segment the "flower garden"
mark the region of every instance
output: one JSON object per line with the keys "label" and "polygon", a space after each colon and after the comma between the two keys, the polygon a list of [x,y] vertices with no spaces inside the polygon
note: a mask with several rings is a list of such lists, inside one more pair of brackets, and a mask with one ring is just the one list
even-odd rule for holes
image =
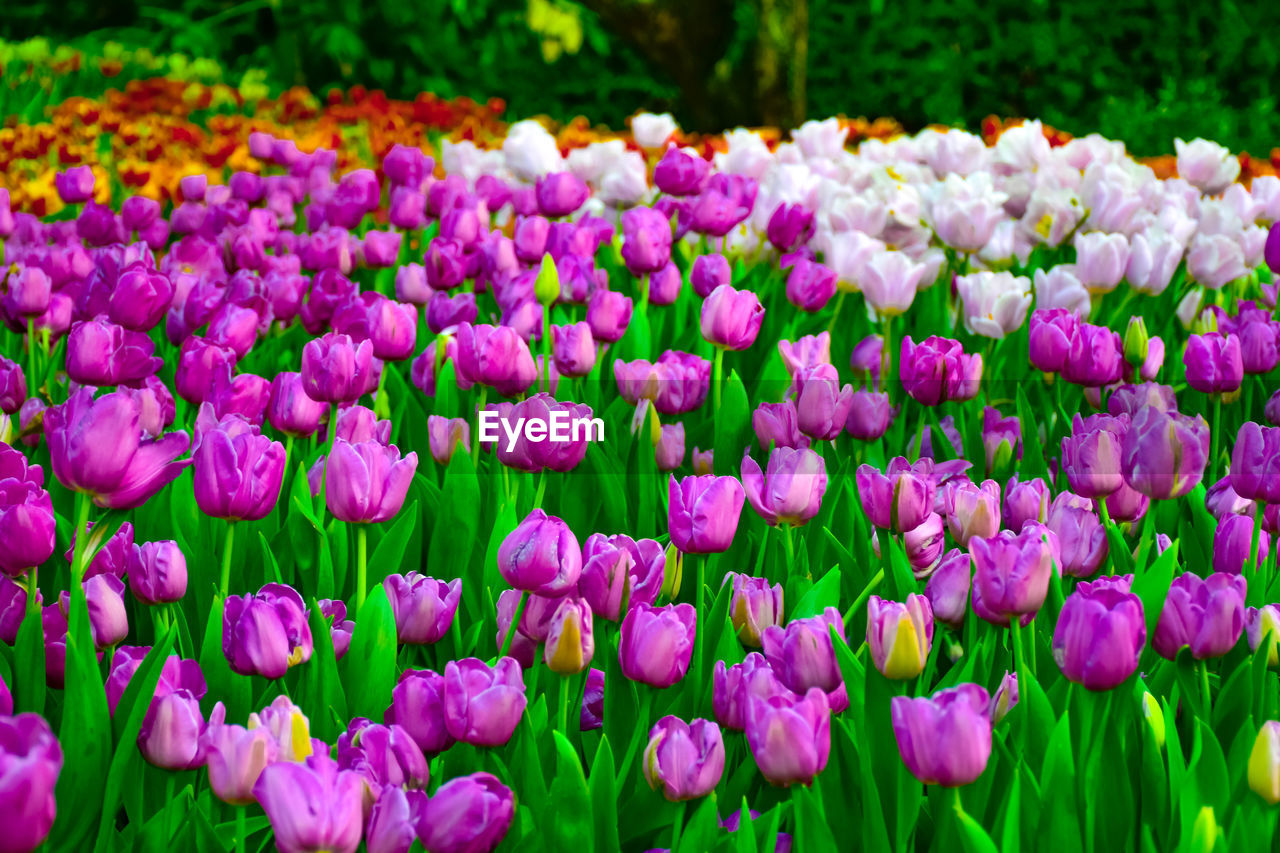
{"label": "flower garden", "polygon": [[251,75],[233,86],[199,63],[59,51],[36,58],[5,45],[0,179],[0,850],[404,851],[1174,851],[1245,853],[1274,848],[1280,790],[1280,181],[1272,164],[1200,139],[1171,141],[1166,156],[1133,159],[1121,141],[993,117],[980,133],[833,117],[795,128],[687,135],[668,114],[636,113],[625,129],[505,118],[503,103],[294,88],[274,97]]}

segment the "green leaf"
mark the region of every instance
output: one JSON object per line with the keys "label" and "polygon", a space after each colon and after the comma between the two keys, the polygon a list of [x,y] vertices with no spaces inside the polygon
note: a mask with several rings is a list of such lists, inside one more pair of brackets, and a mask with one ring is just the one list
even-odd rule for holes
{"label": "green leaf", "polygon": [[311,729],[315,737],[332,743],[341,733],[341,726],[336,720],[344,721],[348,719],[346,698],[339,675],[329,619],[321,612],[317,601],[313,599],[309,610],[308,619],[313,638],[314,650],[311,660],[303,665],[298,690],[302,707],[309,709]]}
{"label": "green leaf", "polygon": [[16,640],[15,677],[12,686],[15,712],[33,712],[43,714],[45,710],[46,688],[46,669],[42,614],[40,608],[24,615]]}
{"label": "green leaf", "polygon": [[368,562],[371,583],[381,583],[388,575],[400,572],[404,569],[404,555],[410,536],[419,522],[418,506],[416,501],[402,509],[394,525],[379,541]]}
{"label": "green leaf", "polygon": [[543,828],[550,840],[550,847],[554,850],[592,852],[595,848],[595,829],[592,813],[592,802],[580,761],[573,747],[563,733],[554,730],[553,734],[557,753],[556,772],[550,791],[553,808],[541,815],[547,820]]}
{"label": "green leaf", "polygon": [[1047,482],[1051,482],[1044,451],[1041,447],[1037,427],[1038,422],[1027,399],[1024,385],[1020,383],[1017,387],[1017,415],[1022,426],[1023,456],[1019,464],[1020,479],[1042,478]]}
{"label": "green leaf", "polygon": [[219,594],[215,594],[210,609],[199,657],[200,666],[205,679],[209,694],[224,702],[227,710],[227,719],[243,725],[252,709],[251,683],[248,677],[236,674],[231,670],[223,650],[223,602]]}
{"label": "green leaf", "polygon": [[1041,794],[1039,837],[1055,839],[1055,849],[1068,850],[1083,850],[1083,845],[1076,792],[1076,770],[1071,738],[1069,712],[1064,712],[1054,729],[1049,742],[1040,776]]}
{"label": "green leaf", "polygon": [[[819,795],[806,786],[796,785],[791,788],[793,811],[796,822],[796,831],[795,846],[797,850],[808,851],[837,851],[836,842],[830,830],[824,813]],[[816,788],[820,782],[816,777],[813,784]]]}
{"label": "green leaf", "polygon": [[[957,795],[955,811],[962,844],[967,853],[1001,853],[982,826],[962,809]],[[1021,398],[1022,391],[1020,387],[1019,392]]]}
{"label": "green leaf", "polygon": [[594,825],[595,849],[603,853],[615,853],[620,850],[618,829],[616,795],[614,782],[616,771],[612,750],[607,735],[602,734],[591,768],[589,784]]}
{"label": "green leaf", "polygon": [[1180,541],[1174,541],[1152,564],[1146,571],[1135,576],[1131,591],[1142,601],[1148,637],[1154,637],[1155,628],[1177,566]]}
{"label": "green leaf", "polygon": [[801,599],[789,614],[788,618],[793,620],[822,614],[827,607],[838,606],[842,573],[839,568],[832,568],[823,575],[818,581]]}
{"label": "green leaf", "polygon": [[714,429],[714,463],[718,473],[729,471],[736,475],[739,470],[743,448],[747,445],[746,432],[750,428],[751,420],[747,393],[744,385],[736,370],[732,370],[724,381],[720,408],[715,412]]}
{"label": "green leaf", "polygon": [[391,694],[396,682],[397,635],[394,615],[384,587],[380,584],[373,588],[356,618],[354,631],[348,653],[343,659],[343,684],[350,706],[350,715],[379,719],[391,702]]}
{"label": "green leaf", "polygon": [[116,719],[125,721],[117,730],[116,748],[109,765],[102,790],[102,808],[95,851],[103,853],[111,840],[115,817],[131,764],[141,759],[136,744],[145,716],[152,703],[162,671],[176,638],[176,626],[171,626],[162,641],[156,644],[147,655],[131,679],[116,709]]}
{"label": "green leaf", "polygon": [[719,831],[715,792],[702,799],[688,820],[681,835],[678,850],[671,853],[702,853],[712,848],[717,837],[723,834]]}

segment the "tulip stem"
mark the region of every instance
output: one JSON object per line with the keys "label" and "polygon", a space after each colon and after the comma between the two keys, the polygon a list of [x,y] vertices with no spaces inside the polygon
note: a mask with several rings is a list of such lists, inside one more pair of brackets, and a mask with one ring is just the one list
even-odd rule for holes
{"label": "tulip stem", "polygon": [[327,467],[336,439],[338,407],[336,403],[331,403],[330,406],[327,441],[322,469],[320,497],[320,507],[321,521],[327,502]]}
{"label": "tulip stem", "polygon": [[358,615],[365,601],[367,588],[367,526],[360,523],[357,527],[357,568],[356,611]]}
{"label": "tulip stem", "polygon": [[480,413],[484,411],[486,402],[487,386],[481,385],[476,417],[477,428],[473,432],[473,444],[472,453],[473,459],[478,467],[479,463],[479,458],[478,453],[479,449],[480,435],[479,423]]}
{"label": "tulip stem", "polygon": [[862,606],[864,606],[872,592],[884,580],[885,572],[882,567],[868,582],[855,600],[844,614],[843,619],[847,625],[853,617]]}
{"label": "tulip stem", "polygon": [[881,352],[881,386],[889,395],[890,404],[895,402],[895,394],[891,376],[892,362],[892,324],[893,316],[887,314],[883,321],[883,340]]}
{"label": "tulip stem", "polygon": [[246,807],[237,805],[235,822],[236,824],[236,849],[237,853],[245,853],[246,845]]}
{"label": "tulip stem", "polygon": [[1218,459],[1220,443],[1220,429],[1222,398],[1222,394],[1215,394],[1213,404],[1213,415],[1210,452],[1208,463],[1209,480],[1214,483],[1218,478]]}
{"label": "tulip stem", "polygon": [[[1113,523],[1106,506],[1106,495],[1095,499],[1104,529],[1104,532],[1109,530],[1113,527]],[[1111,575],[1115,575],[1115,563],[1114,559],[1108,559],[1107,564],[1107,574]]]}
{"label": "tulip stem", "polygon": [[39,592],[38,583],[38,566],[32,566],[28,575],[27,592],[27,605],[26,609],[28,614],[38,613],[41,607],[37,601]]}
{"label": "tulip stem", "polygon": [[[920,412],[917,424],[915,443],[914,460],[918,461],[921,456],[923,448],[923,440],[927,410],[927,407],[921,406]],[[937,452],[935,447],[935,453]]]}
{"label": "tulip stem", "polygon": [[837,291],[833,312],[827,328],[828,333],[833,333],[837,325],[846,295],[845,291],[841,289]]}
{"label": "tulip stem", "polygon": [[228,521],[224,544],[224,551],[222,556],[221,577],[220,589],[222,598],[225,600],[229,592],[230,574],[234,537],[235,521]]}
{"label": "tulip stem", "polygon": [[714,358],[713,367],[713,378],[712,376],[713,390],[714,413],[718,414],[721,406],[722,393],[723,367],[724,349],[717,346]]}
{"label": "tulip stem", "polygon": [[560,678],[561,684],[561,699],[559,711],[559,729],[567,738],[569,737],[568,722],[568,709],[571,697],[570,684],[570,676],[564,676]]}
{"label": "tulip stem", "polygon": [[673,824],[672,835],[671,853],[678,853],[679,847],[687,806],[687,802],[682,800],[677,805],[676,813]]}
{"label": "tulip stem", "polygon": [[649,727],[649,719],[654,689],[640,683],[637,687],[640,697],[640,706],[635,726],[615,782],[615,789],[620,790],[629,774],[633,758],[638,750],[642,738],[647,735]]}
{"label": "tulip stem", "polygon": [[77,492],[75,497],[76,511],[76,526],[73,532],[74,541],[71,568],[73,580],[77,583],[81,581],[83,574],[82,562],[88,536],[88,519],[90,506],[89,501],[83,493]]}
{"label": "tulip stem", "polygon": [[35,317],[27,317],[28,354],[29,368],[29,378],[28,397],[39,397],[39,383],[36,372],[37,356],[35,330]]}
{"label": "tulip stem", "polygon": [[1212,700],[1207,660],[1201,662],[1201,685],[1203,696],[1205,719],[1206,722],[1210,722],[1212,718]]}
{"label": "tulip stem", "polygon": [[529,595],[527,591],[521,591],[520,597],[514,614],[501,647],[498,654],[498,661],[506,656],[510,648],[517,628],[521,620],[528,602]]}
{"label": "tulip stem", "polygon": [[1242,573],[1245,577],[1250,587],[1255,587],[1259,584],[1265,585],[1266,578],[1257,578],[1258,566],[1258,551],[1260,544],[1260,536],[1266,505],[1262,500],[1257,502],[1248,560],[1247,564],[1242,569]]}

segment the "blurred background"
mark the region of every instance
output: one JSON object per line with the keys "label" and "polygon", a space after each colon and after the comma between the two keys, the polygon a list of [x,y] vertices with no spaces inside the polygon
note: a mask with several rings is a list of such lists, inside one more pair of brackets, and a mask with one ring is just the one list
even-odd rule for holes
{"label": "blurred background", "polygon": [[1264,154],[1280,143],[1277,91],[1280,81],[1280,3],[1218,0],[688,0],[189,0],[54,0],[8,3],[0,20],[0,37],[13,42],[38,36],[88,49],[107,43],[214,60],[230,73],[261,68],[272,94],[299,83],[319,92],[359,84],[404,99],[425,91],[444,97],[503,98],[508,118],[546,115],[563,122],[579,115],[618,128],[637,110],[672,111],[686,129],[715,131],[739,125],[792,127],[806,119],[836,115],[895,118],[911,131],[933,122],[978,129],[985,116],[1034,117],[1079,136],[1094,131],[1125,140],[1135,154],[1167,153],[1175,136],[1212,138],[1235,149]]}

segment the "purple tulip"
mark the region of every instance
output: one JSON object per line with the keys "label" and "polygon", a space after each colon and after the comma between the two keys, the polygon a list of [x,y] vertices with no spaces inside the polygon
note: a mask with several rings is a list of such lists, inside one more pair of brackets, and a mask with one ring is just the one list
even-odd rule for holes
{"label": "purple tulip", "polygon": [[326,755],[311,755],[302,762],[282,761],[270,764],[262,771],[253,789],[254,798],[261,804],[271,822],[277,848],[282,853],[312,853],[323,850],[335,853],[355,853],[363,835],[363,804],[366,782],[359,773],[341,769],[338,763]]}
{"label": "purple tulip", "polygon": [[793,389],[798,389],[796,396],[797,423],[801,432],[815,440],[834,440],[843,431],[854,401],[854,391],[851,385],[840,387],[838,375],[833,367],[828,364],[798,370],[793,378]]}
{"label": "purple tulip", "polygon": [[1280,605],[1269,604],[1259,608],[1247,607],[1245,613],[1245,631],[1251,652],[1255,652],[1265,644],[1268,655],[1268,665],[1274,667],[1280,664]]}
{"label": "purple tulip", "polygon": [[1167,413],[1149,406],[1135,416],[1122,442],[1121,465],[1125,482],[1132,488],[1154,500],[1180,497],[1190,492],[1202,479],[1210,451],[1210,430],[1203,418],[1186,416],[1173,412]]}
{"label": "purple tulip", "polygon": [[1092,416],[1086,421],[1076,414],[1073,421],[1072,434],[1062,440],[1062,463],[1072,490],[1083,497],[1101,498],[1114,492],[1124,484],[1121,472],[1121,446],[1128,427],[1128,417],[1114,418],[1102,415]]}
{"label": "purple tulip", "polygon": [[933,508],[935,487],[928,470],[928,462],[918,462],[913,465],[902,457],[894,457],[883,474],[867,463],[858,467],[855,477],[862,509],[875,527],[899,533],[914,529],[924,522]]}
{"label": "purple tulip", "polygon": [[798,783],[808,785],[826,766],[830,751],[830,708],[827,695],[817,688],[813,688],[801,695],[780,693],[765,697],[748,695],[745,729],[749,748],[765,779],[775,786],[785,787]]}
{"label": "purple tulip", "polygon": [[1224,335],[1215,332],[1202,335],[1193,335],[1189,338],[1184,355],[1187,384],[1192,388],[1203,393],[1228,393],[1238,390],[1241,386],[1244,374],[1240,341],[1234,334]]}
{"label": "purple tulip", "polygon": [[1226,655],[1235,645],[1244,629],[1244,603],[1248,585],[1242,576],[1215,572],[1204,579],[1191,572],[1184,572],[1173,580],[1156,625],[1152,646],[1162,657],[1173,661],[1182,646],[1190,646],[1193,657],[1198,660]]}
{"label": "purple tulip", "polygon": [[243,806],[254,802],[254,786],[265,767],[277,761],[278,747],[267,730],[260,728],[249,730],[242,726],[225,723],[226,709],[222,702],[217,702],[210,716],[201,743],[208,767],[210,788],[218,798],[233,805]]}
{"label": "purple tulip", "polygon": [[947,400],[966,400],[976,396],[979,389],[983,368],[982,355],[967,355],[958,341],[932,336],[917,345],[908,335],[902,342],[900,353],[900,379],[907,394],[924,405],[936,405]]}
{"label": "purple tulip", "polygon": [[834,626],[839,636],[844,637],[844,625],[838,610],[828,606],[821,615],[802,619],[794,619],[783,627],[773,626],[766,628],[761,635],[764,656],[783,685],[799,696],[813,686],[822,689],[829,697],[834,710],[843,710],[848,701],[829,631]]}
{"label": "purple tulip", "polygon": [[683,423],[662,425],[660,437],[655,447],[655,459],[658,470],[664,472],[674,471],[683,463],[685,452],[685,432]]}
{"label": "purple tulip", "polygon": [[441,237],[437,237],[430,242],[424,256],[425,275],[428,286],[437,291],[447,291],[460,285],[467,279],[467,265],[466,250],[460,242]]}
{"label": "purple tulip", "polygon": [[346,403],[355,401],[371,387],[370,378],[373,371],[373,346],[369,341],[355,342],[348,335],[331,332],[309,342],[302,348],[301,375],[304,393],[313,400],[329,403]]}
{"label": "purple tulip", "polygon": [[157,491],[180,474],[192,461],[173,461],[187,451],[190,441],[185,432],[169,433],[158,439],[144,439],[139,425],[140,414],[136,400],[119,392],[106,394],[95,400],[91,389],[81,388],[73,392],[65,403],[45,410],[43,426],[55,476],[64,486],[91,495],[95,504],[103,508],[126,509],[141,505]]}
{"label": "purple tulip", "polygon": [[166,540],[135,545],[131,551],[128,572],[129,586],[135,597],[147,604],[157,604],[179,601],[185,595],[187,587],[187,562],[176,541]]}
{"label": "purple tulip", "polygon": [[458,329],[456,365],[460,387],[467,388],[476,383],[492,387],[506,396],[514,396],[527,390],[537,377],[538,373],[528,346],[515,330],[507,326],[498,326],[462,324]]}
{"label": "purple tulip", "polygon": [[1025,525],[1020,532],[1002,531],[995,537],[972,539],[969,545],[974,567],[973,588],[976,609],[980,600],[983,611],[979,615],[995,624],[1005,624],[1014,617],[1025,617],[1033,614],[1043,605],[1054,563],[1054,546],[1045,540],[1046,534],[1052,535],[1047,529],[1038,525]]}
{"label": "purple tulip", "polygon": [[874,594],[868,599],[867,620],[867,641],[875,668],[886,678],[900,680],[917,677],[923,670],[932,644],[934,625],[932,610],[927,597],[912,593],[907,596],[906,604],[885,600]]}
{"label": "purple tulip", "polygon": [[175,379],[175,389],[179,396],[191,404],[197,406],[204,401],[214,385],[215,378],[225,373],[229,376],[235,365],[237,358],[235,352],[193,335],[182,342]]}
{"label": "purple tulip", "polygon": [[22,367],[12,360],[0,356],[0,411],[7,415],[11,415],[20,410],[27,398],[27,392],[26,379],[23,373]]}
{"label": "purple tulip", "polygon": [[819,510],[827,485],[827,475],[823,458],[812,450],[777,447],[771,453],[766,472],[762,473],[758,463],[745,453],[742,462],[742,484],[752,508],[769,524],[775,526],[783,523],[793,526],[801,526],[814,517]]}
{"label": "purple tulip", "polygon": [[327,411],[326,403],[308,397],[304,389],[301,374],[296,372],[282,372],[273,377],[265,416],[273,428],[295,437],[309,437],[319,430],[321,421]]}
{"label": "purple tulip", "polygon": [[407,790],[394,786],[384,786],[370,809],[365,828],[366,853],[407,853],[418,838],[418,826],[423,818],[428,801],[427,795],[421,790]]}
{"label": "purple tulip", "polygon": [[386,446],[376,441],[353,443],[336,438],[325,471],[325,504],[336,519],[350,523],[369,523],[386,521],[396,515],[402,507],[418,461],[416,451],[402,457],[394,445]]}
{"label": "purple tulip", "polygon": [[669,262],[665,266],[649,275],[648,284],[650,303],[654,305],[669,305],[675,302],[678,297],[684,280],[679,269],[673,262]]}
{"label": "purple tulip", "polygon": [[259,313],[255,309],[227,302],[217,309],[210,320],[206,334],[207,339],[214,344],[228,348],[235,352],[238,358],[243,358],[249,351],[255,342],[262,319]]}
{"label": "purple tulip", "polygon": [[726,667],[724,660],[717,661],[713,671],[713,711],[720,726],[737,731],[745,731],[749,700],[753,695],[765,698],[775,695],[791,693],[778,680],[762,654],[751,651],[742,663]]}
{"label": "purple tulip", "polygon": [[701,329],[704,339],[719,347],[731,350],[745,350],[754,343],[760,329],[765,311],[755,293],[747,290],[736,290],[728,285],[720,285],[704,300],[701,310]]}
{"label": "purple tulip", "polygon": [[[27,593],[25,587],[0,574],[0,641],[12,646],[16,642],[16,638],[27,609]],[[37,602],[41,602],[41,596],[37,593]]]}
{"label": "purple tulip", "polygon": [[479,316],[474,293],[468,292],[460,292],[451,297],[443,292],[436,292],[427,300],[426,319],[428,327],[434,335],[465,323],[474,324]]}
{"label": "purple tulip", "polygon": [[232,670],[243,675],[260,675],[269,679],[281,678],[289,668],[309,660],[313,650],[313,640],[302,598],[295,590],[284,584],[272,583],[264,586],[255,594],[228,596],[224,604],[222,642],[224,654]]}
{"label": "purple tulip", "polygon": [[1084,578],[1095,574],[1108,554],[1108,544],[1105,530],[1095,513],[1072,502],[1059,499],[1054,501],[1047,517],[1046,525],[1059,539],[1062,559],[1061,566],[1062,572],[1073,577]]}
{"label": "purple tulip", "polygon": [[1048,517],[1050,492],[1049,487],[1042,478],[1036,478],[1023,482],[1019,482],[1016,475],[1007,482],[1004,493],[1003,520],[1007,527],[1015,532],[1020,530],[1027,521],[1045,523]]}
{"label": "purple tulip", "polygon": [[57,814],[55,789],[63,764],[62,750],[48,723],[38,713],[25,713],[14,716],[0,716],[0,815],[4,816],[5,834],[0,846],[6,853],[25,853],[39,847],[47,837]]}
{"label": "purple tulip", "polygon": [[1035,368],[1046,373],[1058,373],[1062,372],[1071,354],[1073,340],[1077,339],[1081,323],[1076,314],[1064,308],[1036,309],[1031,315],[1029,327],[1029,359]]}
{"label": "purple tulip", "polygon": [[630,597],[636,561],[619,537],[607,537],[603,534],[593,533],[582,546],[583,567],[578,582],[577,593],[589,604],[594,615],[613,621],[618,621]]}
{"label": "purple tulip", "polygon": [[514,588],[543,596],[557,597],[572,589],[578,582],[582,569],[582,554],[577,538],[564,522],[535,508],[504,540],[498,551],[497,559],[499,571],[504,579]]}
{"label": "purple tulip", "polygon": [[1120,381],[1124,367],[1123,344],[1118,334],[1109,328],[1081,323],[1071,338],[1069,350],[1061,371],[1063,378],[1068,381],[1089,388],[1097,388]]}
{"label": "purple tulip", "polygon": [[689,230],[712,237],[723,237],[731,230],[750,216],[751,209],[744,199],[725,192],[723,187],[717,185],[716,178],[734,179],[742,176],[717,174],[708,185],[708,189],[690,200],[688,211]]}
{"label": "purple tulip", "polygon": [[571,172],[557,172],[540,179],[536,183],[535,191],[538,207],[543,214],[550,217],[565,217],[577,211],[586,201],[590,193],[589,189],[583,181]]}
{"label": "purple tulip", "polygon": [[725,760],[723,739],[719,728],[714,722],[697,718],[690,724],[674,716],[667,716],[660,719],[649,731],[650,739],[643,756],[643,771],[649,786],[656,791],[660,788],[667,801],[678,802],[700,798],[711,793],[719,783],[723,774]]}
{"label": "purple tulip", "polygon": [[[1240,575],[1248,563],[1253,542],[1254,519],[1243,515],[1227,515],[1220,520],[1214,533],[1212,565],[1214,572]],[[1271,545],[1271,536],[1266,530],[1260,530],[1254,567],[1259,570],[1263,565]]]}
{"label": "purple tulip", "polygon": [[771,215],[766,228],[767,239],[779,252],[789,252],[807,241],[813,232],[814,213],[803,205],[782,203],[778,206]]}
{"label": "purple tulip", "polygon": [[942,490],[948,529],[952,536],[962,548],[966,548],[973,537],[987,538],[995,536],[1000,528],[1000,489],[998,484],[991,480],[984,481],[980,486],[965,480],[950,483]]}
{"label": "purple tulip", "polygon": [[1280,427],[1262,427],[1251,421],[1246,421],[1239,430],[1233,450],[1230,477],[1232,488],[1242,499],[1265,502],[1271,504],[1280,503]]}
{"label": "purple tulip", "polygon": [[732,271],[729,261],[724,255],[716,253],[697,255],[693,262],[690,273],[690,282],[693,289],[700,298],[705,298],[720,285],[729,285],[732,280]]}
{"label": "purple tulip", "polygon": [[[22,478],[26,470],[4,471],[0,483],[0,572],[14,578],[22,577],[28,570],[39,566],[52,555],[55,545],[54,537],[56,522],[50,494],[42,488],[43,474],[39,466],[31,466],[31,471],[37,482]],[[22,456],[1,443],[4,457]],[[9,477],[9,473],[19,473],[19,478]],[[0,464],[5,463],[8,459],[0,459]]]}
{"label": "purple tulip", "polygon": [[449,735],[459,741],[479,746],[500,746],[508,742],[521,718],[527,703],[520,665],[513,658],[503,657],[492,667],[475,658],[447,662],[445,667],[443,700],[445,721]]}
{"label": "purple tulip", "polygon": [[372,796],[376,799],[384,787],[424,789],[429,778],[426,758],[406,729],[398,725],[382,725],[358,717],[351,720],[345,732],[339,736],[336,746],[337,758],[340,767],[360,773],[370,787]]}
{"label": "purple tulip", "polygon": [[605,682],[604,671],[597,669],[589,669],[585,685],[579,719],[579,729],[583,732],[602,729],[603,725],[603,702]]}
{"label": "purple tulip", "polygon": [[590,326],[587,322],[579,322],[571,325],[551,327],[552,337],[552,349],[557,370],[564,376],[581,377],[589,374],[596,363],[597,350]]}
{"label": "purple tulip", "polygon": [[633,304],[630,298],[617,292],[601,289],[592,294],[588,301],[586,320],[595,339],[603,343],[612,343],[618,341],[625,333],[631,319]]}
{"label": "purple tulip", "polygon": [[670,195],[683,196],[695,195],[703,190],[706,186],[711,174],[711,164],[692,149],[681,149],[673,143],[668,146],[663,156],[655,166],[653,175],[655,186],[661,191]]}
{"label": "purple tulip", "polygon": [[85,202],[92,198],[95,184],[94,174],[90,166],[82,165],[70,168],[65,171],[56,173],[54,179],[55,188],[59,196],[64,203],[69,205]]}
{"label": "purple tulip", "polygon": [[910,698],[903,696],[894,697],[891,703],[892,724],[900,755],[906,768],[925,785],[938,784],[947,787],[959,787],[973,782],[985,771],[991,751],[992,726],[990,712],[990,695],[977,684],[962,684],[957,687],[939,691],[930,697]]}
{"label": "purple tulip", "polygon": [[730,572],[725,574],[725,581],[731,583],[732,590],[729,608],[730,620],[740,640],[746,645],[761,648],[763,631],[769,626],[781,626],[783,614],[783,590],[780,584],[771,586],[767,579],[755,577],[742,573]]}
{"label": "purple tulip", "polygon": [[138,737],[138,746],[144,758],[155,766],[172,770],[184,770],[201,766],[206,762],[202,742],[206,727],[197,696],[186,690],[179,690],[155,697],[148,710]]}
{"label": "purple tulip", "polygon": [[404,728],[425,755],[432,756],[447,749],[455,742],[446,725],[444,697],[445,693],[445,678],[432,670],[405,670],[392,692],[392,703],[384,715],[384,722],[389,725],[397,725]]}
{"label": "purple tulip", "polygon": [[[211,406],[213,415],[220,419],[233,415],[239,415],[255,428],[260,428],[271,396],[271,384],[264,378],[250,373],[244,373],[231,377],[225,374],[215,379],[214,386],[206,401]],[[202,433],[198,427],[197,434]]]}
{"label": "purple tulip", "polygon": [[674,476],[669,478],[668,499],[668,525],[672,543],[683,553],[703,554],[724,552],[730,548],[736,533],[745,496],[743,485],[735,478],[709,475],[686,477],[677,482]]}
{"label": "purple tulip", "polygon": [[136,383],[155,373],[162,364],[162,359],[154,356],[154,344],[147,335],[122,328],[111,323],[103,317],[91,321],[74,323],[67,340],[67,373],[73,381],[83,385],[102,386]]}
{"label": "purple tulip", "polygon": [[273,510],[279,497],[286,460],[283,445],[253,431],[253,427],[240,416],[230,415],[218,422],[216,427],[205,432],[194,455],[194,486],[196,502],[204,514],[233,521],[262,519]]}
{"label": "purple tulip", "polygon": [[629,679],[660,688],[670,687],[685,676],[690,666],[697,626],[697,614],[695,608],[688,603],[655,607],[642,603],[630,608],[622,623],[619,644],[619,659],[623,675]]}
{"label": "purple tulip", "polygon": [[395,619],[398,639],[401,644],[431,644],[439,641],[448,631],[455,617],[461,594],[461,579],[445,582],[411,571],[407,575],[391,574],[383,582]]}
{"label": "purple tulip", "polygon": [[423,844],[433,853],[481,853],[494,850],[506,835],[515,815],[515,798],[512,792],[490,773],[478,772],[467,776],[457,777],[442,785],[428,801],[419,824]]}
{"label": "purple tulip", "polygon": [[391,426],[390,420],[379,420],[373,410],[359,405],[353,405],[348,407],[340,408],[337,413],[336,438],[355,444],[372,441],[385,446],[389,445]]}
{"label": "purple tulip", "polygon": [[863,441],[874,441],[886,433],[892,421],[892,412],[888,394],[866,389],[859,389],[853,392],[844,430],[856,439]]}
{"label": "purple tulip", "polygon": [[411,357],[415,350],[418,314],[415,306],[390,299],[375,291],[367,291],[336,310],[332,322],[334,332],[348,335],[357,344],[367,340],[372,343],[373,358],[391,361],[403,361]]}
{"label": "purple tulip", "polygon": [[636,207],[628,210],[622,214],[623,237],[622,256],[629,271],[636,276],[655,272],[663,268],[670,260],[672,237],[670,222],[659,211],[646,207]]}
{"label": "purple tulip", "polygon": [[1122,684],[1137,668],[1139,657],[1147,640],[1142,603],[1138,596],[1109,584],[1081,583],[1065,601],[1054,632],[1052,646],[1055,661],[1068,679],[1094,691],[1110,690]]}
{"label": "purple tulip", "polygon": [[4,312],[12,317],[23,318],[36,318],[45,313],[49,306],[52,292],[52,282],[44,270],[38,267],[28,267],[24,266],[8,276],[7,288],[2,301]]}
{"label": "purple tulip", "polygon": [[794,402],[788,397],[781,403],[761,403],[753,413],[752,424],[762,450],[769,451],[772,447],[785,448],[807,448],[810,442],[808,437],[802,434],[799,429],[799,415]]}
{"label": "purple tulip", "polygon": [[340,600],[322,599],[317,602],[322,616],[333,621],[330,634],[334,649],[336,659],[341,660],[349,649],[355,625],[354,621],[347,619],[347,608],[345,602]]}
{"label": "purple tulip", "polygon": [[1018,704],[1019,696],[1017,674],[1006,670],[997,689],[996,693],[992,695],[989,710],[993,724],[997,724]]}
{"label": "purple tulip", "polygon": [[428,418],[428,428],[429,450],[433,459],[442,466],[448,465],[453,455],[461,447],[465,453],[470,446],[470,427],[466,420],[461,418],[446,418],[431,414]]}
{"label": "purple tulip", "polygon": [[805,258],[799,258],[791,268],[786,285],[786,297],[791,304],[803,311],[816,312],[825,307],[838,289],[838,276],[835,270],[824,264]]}

